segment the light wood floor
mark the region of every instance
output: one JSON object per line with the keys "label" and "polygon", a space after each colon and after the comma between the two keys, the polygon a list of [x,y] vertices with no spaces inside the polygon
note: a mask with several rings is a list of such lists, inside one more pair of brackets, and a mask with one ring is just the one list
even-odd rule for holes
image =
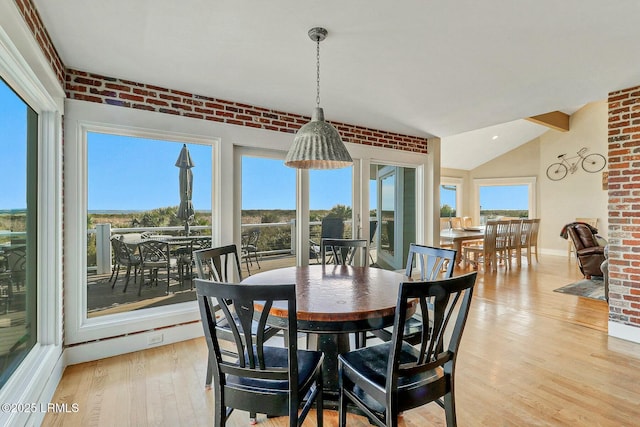
{"label": "light wood floor", "polygon": [[[539,263],[505,272],[503,267],[496,273],[479,275],[457,365],[456,394],[458,421],[463,426],[638,426],[640,422],[640,345],[608,337],[606,332],[608,312],[606,303],[553,292],[557,288],[581,278],[574,261],[562,257],[542,256]],[[43,426],[206,426],[212,424],[213,394],[203,388],[207,351],[203,338],[68,367],[53,399],[55,403],[78,403],[80,411],[74,414],[47,414]],[[409,427],[444,426],[444,413],[438,405],[431,404],[405,413],[399,425]],[[248,414],[235,411],[228,424],[233,427],[248,425]],[[259,426],[288,426],[287,418],[259,419]],[[325,426],[337,426],[337,412],[325,411]],[[367,427],[369,423],[362,417],[350,416],[348,426]],[[311,414],[304,425],[315,426],[315,414]]]}

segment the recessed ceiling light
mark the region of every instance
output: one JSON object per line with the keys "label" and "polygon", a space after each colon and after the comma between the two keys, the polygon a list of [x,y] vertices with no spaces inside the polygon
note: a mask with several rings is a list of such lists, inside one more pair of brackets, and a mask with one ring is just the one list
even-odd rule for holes
{"label": "recessed ceiling light", "polygon": [[496,140],[500,137],[498,135],[494,135],[492,138],[492,140]]}

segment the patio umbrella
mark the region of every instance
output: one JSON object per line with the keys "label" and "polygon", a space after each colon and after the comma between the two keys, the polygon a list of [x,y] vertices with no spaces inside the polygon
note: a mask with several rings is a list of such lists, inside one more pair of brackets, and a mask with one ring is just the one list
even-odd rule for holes
{"label": "patio umbrella", "polygon": [[191,169],[195,166],[190,156],[190,152],[184,143],[177,160],[175,166],[180,168],[179,177],[180,205],[177,213],[177,217],[185,221],[185,235],[189,236],[189,221],[194,217],[194,209],[192,201],[192,191],[193,177]]}

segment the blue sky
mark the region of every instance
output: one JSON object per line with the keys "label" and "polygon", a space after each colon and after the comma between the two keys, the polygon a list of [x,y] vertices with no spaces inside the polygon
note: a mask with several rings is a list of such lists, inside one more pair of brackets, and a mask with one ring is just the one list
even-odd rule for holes
{"label": "blue sky", "polygon": [[0,193],[0,209],[26,209],[26,113],[27,109],[26,104],[0,79],[0,144],[2,152],[0,159],[0,169],[5,178],[12,177],[10,183],[6,182]]}
{"label": "blue sky", "polygon": [[[174,165],[182,147],[182,143],[130,137],[116,136],[97,133],[88,133],[88,169],[89,183],[88,206],[89,211],[102,210],[147,210],[161,207],[178,206],[180,202],[179,185],[179,168]],[[195,210],[211,210],[211,163],[212,151],[210,146],[194,144],[187,144],[192,159],[195,165],[193,169],[193,202]]]}
{"label": "blue sky", "polygon": [[[525,185],[518,185],[516,186],[502,186],[480,187],[480,205],[483,210],[496,210],[500,209],[513,210],[528,209],[528,187]],[[441,190],[440,194],[441,198],[441,206],[446,204],[452,207],[456,207],[456,192],[452,190]]]}
{"label": "blue sky", "polygon": [[[183,143],[91,133],[88,138],[88,169],[89,183],[88,210],[143,210],[179,205],[178,177],[179,169],[174,165]],[[242,209],[295,209],[295,170],[284,166],[283,161],[245,156],[243,160]],[[0,80],[0,142],[3,154],[0,158],[0,167],[5,176],[24,177],[26,166],[26,105]],[[352,168],[331,170],[310,170],[310,209],[329,209],[338,204],[351,206],[352,194],[351,180]],[[192,169],[194,180],[193,202],[196,210],[209,210],[211,205],[211,147],[197,144],[187,144],[196,167]],[[499,186],[481,189],[480,198],[482,209],[526,209],[528,202],[526,186]],[[26,205],[26,179],[15,179],[0,192],[0,209],[24,209]],[[455,191],[441,191],[441,203],[455,206]],[[376,208],[375,181],[370,184],[370,209]]]}

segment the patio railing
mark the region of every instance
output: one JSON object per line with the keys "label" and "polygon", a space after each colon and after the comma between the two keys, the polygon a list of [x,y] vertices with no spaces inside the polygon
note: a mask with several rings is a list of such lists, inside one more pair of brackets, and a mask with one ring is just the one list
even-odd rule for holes
{"label": "patio railing", "polygon": [[[106,274],[111,272],[112,265],[111,246],[110,240],[113,235],[122,234],[150,232],[156,234],[169,234],[180,235],[184,230],[184,226],[156,227],[145,227],[111,228],[111,224],[107,223],[103,224],[96,224],[96,229],[88,229],[88,242],[91,242],[91,238],[95,235],[96,260],[94,265],[87,265],[88,271],[94,271],[98,274]],[[254,228],[264,229],[277,227],[286,228],[288,236],[280,240],[287,243],[286,245],[279,245],[282,247],[264,249],[258,251],[258,255],[296,254],[295,239],[291,237],[296,235],[296,221],[292,220],[288,222],[248,224],[241,225],[243,231]],[[312,238],[319,238],[320,232],[321,221],[311,221],[310,225],[314,231],[310,234]],[[200,233],[211,234],[211,226],[192,226],[190,229],[192,233]],[[345,223],[346,228],[350,228],[351,221],[347,220]]]}

